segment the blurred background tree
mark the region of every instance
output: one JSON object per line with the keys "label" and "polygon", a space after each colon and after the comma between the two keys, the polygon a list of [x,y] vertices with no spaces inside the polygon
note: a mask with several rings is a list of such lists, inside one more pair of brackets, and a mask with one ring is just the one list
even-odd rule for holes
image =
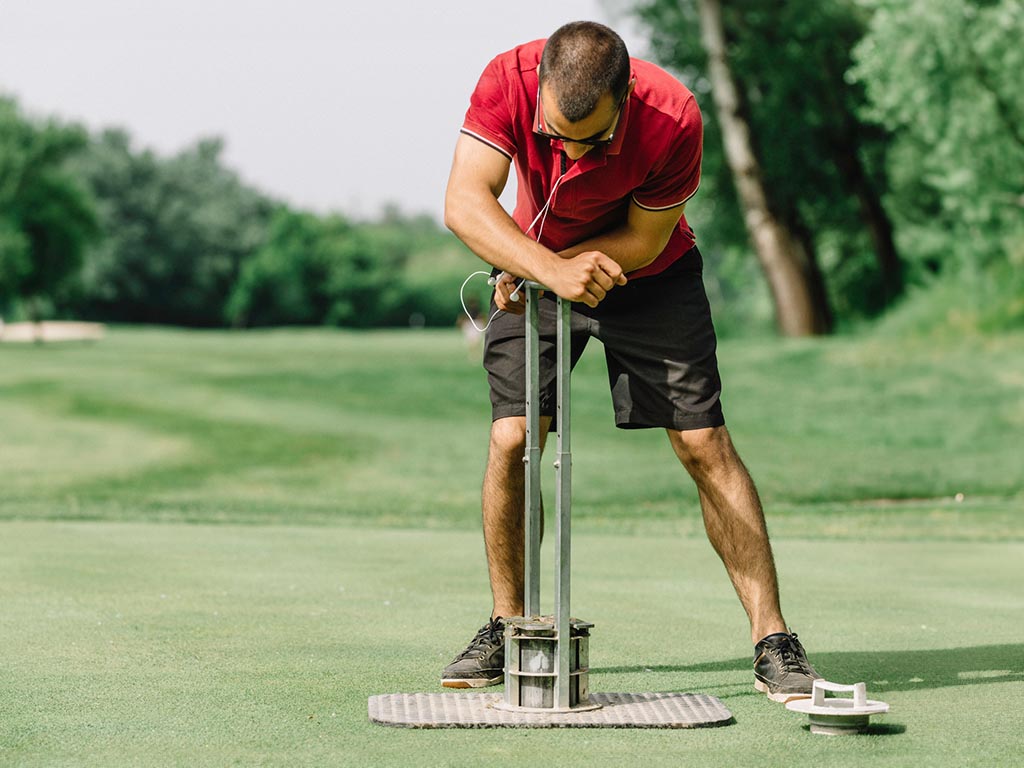
{"label": "blurred background tree", "polygon": [[78,274],[87,244],[97,238],[100,232],[91,199],[81,184],[66,168],[67,160],[87,145],[87,135],[82,129],[53,122],[37,123],[23,116],[13,100],[0,98],[0,314],[17,300],[31,320],[40,320],[46,303],[61,292],[69,279]]}
{"label": "blurred background tree", "polygon": [[204,140],[168,159],[134,147],[126,131],[105,130],[84,147],[72,166],[94,199],[105,239],[88,250],[76,289],[61,296],[57,306],[65,314],[116,322],[161,323],[193,326],[322,324],[359,327],[453,324],[459,310],[458,285],[478,262],[452,235],[427,216],[405,216],[395,208],[387,208],[375,222],[354,222],[338,213],[323,215],[293,209],[244,184],[221,160],[223,146],[219,140]]}
{"label": "blurred background tree", "polygon": [[232,325],[244,327],[289,324],[322,324],[352,327],[453,325],[459,310],[458,287],[476,260],[453,236],[427,216],[406,217],[394,208],[386,209],[379,221],[355,223],[337,214],[322,217],[281,207],[274,217],[266,243],[246,262],[227,304],[226,317]]}
{"label": "blurred background tree", "polygon": [[1024,67],[1024,5],[1017,0],[864,0],[871,13],[864,38],[856,45],[850,79],[864,87],[869,100],[858,108],[863,117],[883,123],[893,136],[886,158],[889,184],[885,202],[897,225],[897,240],[917,283],[933,288],[933,311],[925,311],[926,322],[935,323],[954,312],[954,322],[991,329],[1024,324],[1024,88],[1020,82]]}
{"label": "blurred background tree", "polygon": [[166,160],[148,151],[135,151],[126,132],[110,129],[99,134],[80,157],[76,168],[96,200],[106,239],[88,254],[74,308],[85,317],[120,322],[165,323],[192,326],[215,326],[223,324],[223,308],[241,270],[242,262],[264,244],[275,204],[264,194],[243,184],[221,161],[222,141],[206,139]]}
{"label": "blurred background tree", "polygon": [[382,248],[362,231],[340,215],[322,217],[280,209],[273,222],[267,242],[245,265],[231,295],[227,310],[229,319],[235,326],[295,324],[318,324],[362,326],[379,324],[393,300],[394,283],[389,280],[401,267],[407,255],[403,250]]}
{"label": "blurred background tree", "polygon": [[[767,204],[801,246],[809,263],[804,278],[813,283],[806,289],[818,302],[817,331],[829,326],[833,315],[841,322],[875,315],[900,295],[903,287],[902,267],[894,245],[891,223],[880,198],[886,183],[884,170],[887,135],[861,115],[866,102],[863,86],[846,80],[853,47],[866,29],[869,14],[853,0],[775,0],[738,0],[720,5],[723,51],[736,86],[737,113],[749,126],[752,155],[758,163],[768,197]],[[750,272],[734,254],[750,252],[749,241],[736,191],[738,185],[725,156],[722,125],[713,103],[707,44],[701,39],[702,21],[698,0],[641,0],[633,10],[649,35],[654,59],[679,74],[699,98],[705,118],[704,171],[700,199],[693,204],[696,231],[713,257],[707,261],[725,266],[718,276],[728,294],[740,293],[736,287],[750,284]]]}

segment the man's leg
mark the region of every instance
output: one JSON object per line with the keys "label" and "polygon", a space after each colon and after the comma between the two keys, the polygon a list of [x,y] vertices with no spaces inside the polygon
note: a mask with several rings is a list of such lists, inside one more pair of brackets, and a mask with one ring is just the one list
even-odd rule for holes
{"label": "man's leg", "polygon": [[[524,525],[525,468],[523,461],[525,445],[525,417],[505,417],[493,421],[482,494],[483,528],[493,602],[491,617],[469,644],[442,672],[442,684],[450,688],[483,687],[500,683],[503,677],[504,651],[502,635],[504,628],[502,619],[523,614],[525,540]],[[551,418],[542,416],[540,427],[542,448]]]}
{"label": "man's leg", "polygon": [[733,445],[725,426],[703,429],[678,431],[668,430],[670,441],[677,455],[697,485],[707,534],[712,545],[721,558],[750,621],[752,638],[754,643],[771,634],[787,632],[786,625],[781,613],[776,571],[761,504],[754,484]]}
{"label": "man's leg", "polygon": [[[502,681],[504,618],[523,615],[525,526],[524,519],[525,469],[523,464],[526,424],[525,411],[526,391],[525,317],[497,312],[486,332],[483,360],[488,376],[492,409],[492,423],[487,463],[482,488],[482,511],[484,536],[493,601],[491,617],[466,647],[442,672],[442,684],[451,687],[481,687]],[[541,408],[545,409],[547,398],[553,402],[556,367],[556,303],[550,295],[539,302],[540,326],[539,343]],[[572,320],[572,359],[573,365],[585,349],[589,324],[574,312]],[[541,416],[539,429],[542,448],[552,419]],[[494,315],[497,307],[492,299],[489,315]]]}
{"label": "man's leg", "polygon": [[806,658],[806,654],[796,635],[789,633],[780,610],[777,576],[760,501],[752,479],[735,450],[726,428],[722,427],[668,432],[673,449],[697,484],[706,530],[710,541],[722,560],[750,621],[754,655],[755,688],[779,703],[810,695],[814,678],[820,677]]}
{"label": "man's leg", "polygon": [[[492,618],[523,615],[524,581],[524,525],[525,467],[523,461],[525,446],[525,417],[510,417],[496,420],[492,424],[487,466],[485,471],[482,493],[483,527],[493,603]],[[543,417],[540,423],[541,445],[544,445],[550,417]]]}

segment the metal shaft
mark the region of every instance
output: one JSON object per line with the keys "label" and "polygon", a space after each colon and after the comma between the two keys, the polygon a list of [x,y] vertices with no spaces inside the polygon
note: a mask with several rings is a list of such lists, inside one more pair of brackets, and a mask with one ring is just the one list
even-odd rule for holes
{"label": "metal shaft", "polygon": [[558,297],[557,360],[557,454],[555,463],[556,473],[556,545],[555,572],[557,576],[555,587],[555,610],[557,637],[557,686],[556,697],[557,707],[564,709],[570,707],[570,667],[571,633],[570,625],[571,503],[570,392],[570,327],[571,303]]}
{"label": "metal shaft", "polygon": [[[559,298],[557,304],[556,373],[557,399],[557,450],[554,464],[556,471],[556,522],[554,619],[557,636],[555,705],[561,709],[568,709],[570,704],[571,630],[570,624],[571,508],[570,389],[570,330],[571,302]],[[528,282],[524,287],[526,295],[526,443],[524,461],[526,465],[525,494],[525,533],[524,612],[527,617],[540,615],[539,559],[541,514],[539,351],[539,285]]]}
{"label": "metal shaft", "polygon": [[525,504],[524,615],[528,617],[539,616],[541,612],[540,601],[540,579],[541,499],[541,462],[539,372],[539,293],[528,283],[525,287],[526,303],[526,440],[524,460],[525,464]]}

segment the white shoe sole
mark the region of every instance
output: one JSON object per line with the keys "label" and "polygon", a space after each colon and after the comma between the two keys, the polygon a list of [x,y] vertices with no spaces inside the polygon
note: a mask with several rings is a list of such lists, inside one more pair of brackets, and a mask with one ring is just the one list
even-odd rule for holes
{"label": "white shoe sole", "polygon": [[503,675],[491,678],[476,678],[472,679],[450,678],[442,678],[442,686],[452,688],[480,688],[487,687],[499,684],[503,681]]}
{"label": "white shoe sole", "polygon": [[755,679],[754,687],[758,691],[766,694],[769,699],[775,702],[784,704],[796,700],[811,698],[811,693],[771,693],[767,685],[759,680]]}

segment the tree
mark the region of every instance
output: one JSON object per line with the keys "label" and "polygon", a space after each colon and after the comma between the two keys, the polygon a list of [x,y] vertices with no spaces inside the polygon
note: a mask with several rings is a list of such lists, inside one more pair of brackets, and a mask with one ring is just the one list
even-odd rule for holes
{"label": "tree", "polygon": [[55,296],[80,267],[86,246],[99,235],[95,212],[88,194],[65,168],[66,161],[86,146],[86,134],[78,127],[61,125],[53,121],[38,125],[24,118],[13,100],[0,97],[0,302],[22,301],[33,319],[40,319],[42,302]]}
{"label": "tree", "polygon": [[940,273],[957,281],[961,301],[968,301],[973,291],[993,291],[1005,306],[979,308],[982,314],[1005,312],[1004,322],[1024,323],[1024,184],[1024,94],[1019,81],[1024,68],[1024,8],[1018,0],[869,0],[873,12],[866,36],[856,48],[852,78],[864,85],[870,102],[862,108],[866,118],[881,121],[895,135],[887,169],[892,182],[887,202],[897,218],[900,244],[917,273]]}
{"label": "tree", "polygon": [[263,194],[247,186],[221,162],[222,142],[213,138],[202,141],[170,158],[160,158],[150,151],[134,151],[127,133],[110,129],[97,136],[77,167],[96,198],[107,239],[88,254],[83,272],[80,303],[87,314],[109,320],[204,326],[223,324],[224,306],[245,260],[263,245],[275,204]]}
{"label": "tree", "polygon": [[299,324],[322,324],[358,327],[396,324],[392,311],[403,292],[401,272],[409,253],[409,242],[390,243],[366,225],[354,225],[338,214],[319,217],[314,214],[280,208],[274,217],[266,243],[244,266],[227,304],[226,317],[235,326],[248,326]]}
{"label": "tree", "polygon": [[[459,290],[468,273],[478,268],[479,262],[453,235],[428,216],[406,216],[389,206],[377,221],[353,222],[338,214],[319,216],[282,207],[275,214],[265,245],[245,263],[227,305],[226,318],[234,326],[257,326],[299,324],[323,324],[357,328],[418,324],[451,327],[460,311]],[[486,287],[484,279],[476,285]]]}
{"label": "tree", "polygon": [[351,234],[351,225],[339,215],[323,221],[312,213],[296,212],[282,207],[274,215],[265,244],[244,264],[226,305],[226,317],[234,326],[256,326],[298,324],[323,324],[329,312],[332,301],[330,286],[338,282],[332,273],[331,245],[343,241]]}
{"label": "tree", "polygon": [[736,79],[728,64],[720,4],[715,0],[698,0],[702,40],[708,59],[708,68],[722,132],[726,157],[732,172],[750,237],[772,291],[779,328],[784,335],[797,336],[825,333],[829,330],[831,319],[821,279],[813,254],[773,208],[752,143],[751,131]]}
{"label": "tree", "polygon": [[[880,197],[886,183],[883,171],[888,135],[858,114],[865,101],[862,85],[845,80],[853,46],[865,30],[867,15],[853,0],[791,0],[766,3],[759,0],[736,0],[720,6],[724,53],[735,82],[738,113],[749,125],[750,147],[767,191],[767,205],[807,253],[813,275],[815,264],[823,276],[829,304],[841,319],[877,313],[903,291],[902,265],[895,249],[891,223]],[[720,256],[739,249],[745,238],[744,220],[736,200],[738,192],[725,156],[722,121],[705,103],[705,149],[702,194],[692,207],[694,222],[704,248]],[[708,57],[700,38],[701,20],[696,0],[642,0],[635,11],[649,30],[655,59],[677,72],[701,100],[713,96]],[[749,297],[750,289],[731,288],[732,292]],[[726,275],[726,279],[746,279],[746,274]]]}

